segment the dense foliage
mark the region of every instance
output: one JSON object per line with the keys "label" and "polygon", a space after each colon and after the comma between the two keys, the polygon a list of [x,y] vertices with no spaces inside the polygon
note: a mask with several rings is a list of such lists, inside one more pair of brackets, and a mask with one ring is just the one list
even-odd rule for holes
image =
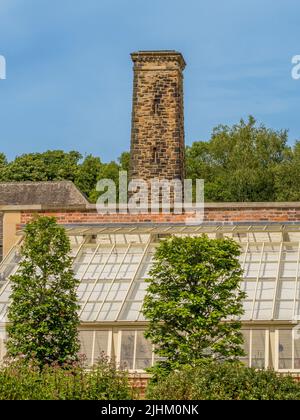
{"label": "dense foliage", "polygon": [[250,116],[247,122],[243,121],[231,127],[220,125],[213,130],[212,137],[208,142],[200,141],[187,148],[186,158],[187,164],[187,176],[194,179],[199,178],[205,179],[205,197],[207,201],[270,201],[299,199],[300,191],[298,177],[294,178],[299,160],[299,146],[298,142],[293,149],[287,145],[287,132],[269,129],[262,125],[258,126],[254,118]]}
{"label": "dense foliage", "polygon": [[214,362],[208,363],[199,363],[198,367],[185,366],[179,371],[173,371],[168,377],[163,377],[154,382],[148,387],[147,398],[151,399],[172,400],[300,400],[300,384],[296,382],[289,376],[285,377],[277,375],[274,371],[257,371],[252,368],[248,368],[239,363],[224,363]]}
{"label": "dense foliage", "polygon": [[186,364],[195,365],[203,358],[212,358],[222,360],[235,359],[243,355],[242,345],[243,339],[240,329],[241,325],[237,319],[243,312],[242,301],[244,294],[240,289],[242,273],[239,261],[240,250],[238,245],[231,239],[210,239],[204,235],[200,237],[175,237],[162,241],[156,251],[152,268],[150,272],[149,284],[144,302],[143,311],[144,315],[149,322],[145,335],[149,339],[154,343],[158,355],[164,359],[159,362],[155,369],[170,371]]}
{"label": "dense foliage", "polygon": [[117,370],[115,366],[103,358],[89,371],[85,370],[80,364],[76,364],[62,367],[58,365],[46,366],[41,370],[39,366],[32,363],[28,364],[20,361],[6,366],[0,369],[0,400],[125,400],[132,399],[134,395],[132,390],[129,384],[127,374]]}
{"label": "dense foliage", "polygon": [[78,152],[72,151],[68,153],[58,150],[36,153],[25,154],[17,157],[12,161],[8,163],[4,155],[0,153],[0,181],[4,182],[33,181],[50,181],[69,180],[75,183],[78,187],[90,200],[95,202],[99,196],[96,190],[97,181],[103,178],[113,179],[118,185],[119,174],[119,170],[127,170],[129,163],[129,153],[123,153],[118,160],[118,162],[102,163],[99,157],[89,155],[82,159],[82,155]]}
{"label": "dense foliage", "polygon": [[55,362],[62,364],[76,359],[79,348],[78,333],[79,318],[77,312],[78,308],[76,290],[78,283],[74,276],[72,269],[72,260],[70,256],[70,242],[63,227],[56,224],[55,218],[40,217],[28,224],[25,229],[25,237],[21,252],[22,259],[16,274],[10,277],[12,291],[8,314],[9,324],[7,328],[8,338],[6,345],[9,356],[15,358],[21,355],[26,360],[37,360],[41,366]]}
{"label": "dense foliage", "polygon": [[[233,126],[220,125],[213,129],[211,137],[208,141],[196,141],[191,146],[186,148],[186,170],[188,178],[205,180],[205,195],[206,201],[292,201],[300,200],[300,171],[298,170],[300,162],[300,142],[296,142],[292,147],[287,144],[288,135],[286,130],[274,130],[258,124],[251,115],[246,122],[242,120]],[[31,153],[20,156],[9,163],[4,155],[0,153],[0,181],[35,181],[72,180],[91,201],[96,202],[99,194],[96,190],[97,181],[104,178],[113,179],[118,186],[119,170],[129,170],[129,152],[124,152],[116,162],[103,163],[99,157],[88,155],[83,159],[79,152],[73,151],[68,153],[57,150],[41,153]]]}

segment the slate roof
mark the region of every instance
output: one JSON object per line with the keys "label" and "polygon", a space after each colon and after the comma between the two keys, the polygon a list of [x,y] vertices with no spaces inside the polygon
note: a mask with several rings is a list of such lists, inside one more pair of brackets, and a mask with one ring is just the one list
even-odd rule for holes
{"label": "slate roof", "polygon": [[55,208],[82,207],[86,207],[89,203],[85,197],[74,184],[70,181],[40,182],[31,182],[10,182],[0,183],[0,206],[23,206],[40,205],[43,207]]}

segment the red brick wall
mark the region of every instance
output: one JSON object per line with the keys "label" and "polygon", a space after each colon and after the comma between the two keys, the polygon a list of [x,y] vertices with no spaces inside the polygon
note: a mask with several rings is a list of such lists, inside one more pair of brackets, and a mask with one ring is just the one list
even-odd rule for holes
{"label": "red brick wall", "polygon": [[[38,214],[46,216],[56,216],[58,223],[66,224],[83,223],[134,223],[143,222],[166,223],[170,222],[177,223],[184,222],[186,216],[181,214],[177,215],[165,214],[167,215],[157,214],[138,214],[134,215],[128,214],[108,214],[110,215],[99,214],[95,212],[39,212]],[[21,224],[25,224],[31,220],[37,213],[27,212],[23,212],[21,216]]]}
{"label": "red brick wall", "polygon": [[[205,208],[205,213],[204,222],[300,222],[300,208],[294,207],[287,208],[273,207],[259,208],[255,207],[239,208],[212,208]],[[116,214],[98,214],[95,210],[81,212],[75,211],[38,212],[42,215],[55,216],[60,224],[74,224],[78,223],[82,224],[86,223],[91,224],[97,223],[101,224],[106,223],[147,223],[151,222],[156,223],[184,223],[186,218],[184,214],[175,215],[169,214]],[[21,217],[21,224],[26,224],[38,213],[23,211]]]}
{"label": "red brick wall", "polygon": [[300,208],[281,208],[277,207],[271,208],[258,208],[245,208],[223,209],[206,209],[205,214],[205,221],[238,222],[291,222],[300,221]]}
{"label": "red brick wall", "polygon": [[133,390],[134,394],[135,397],[139,398],[144,399],[147,387],[150,380],[150,376],[148,375],[137,375],[137,374],[130,377],[129,378],[129,382]]}

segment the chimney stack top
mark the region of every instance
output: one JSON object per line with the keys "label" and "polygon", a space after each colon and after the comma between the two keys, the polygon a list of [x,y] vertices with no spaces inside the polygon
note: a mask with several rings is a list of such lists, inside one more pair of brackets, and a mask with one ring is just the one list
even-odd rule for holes
{"label": "chimney stack top", "polygon": [[186,67],[186,63],[181,53],[174,50],[150,50],[148,51],[138,51],[131,54],[132,59],[135,65],[143,65],[143,63],[170,63],[174,63],[179,64],[181,71]]}

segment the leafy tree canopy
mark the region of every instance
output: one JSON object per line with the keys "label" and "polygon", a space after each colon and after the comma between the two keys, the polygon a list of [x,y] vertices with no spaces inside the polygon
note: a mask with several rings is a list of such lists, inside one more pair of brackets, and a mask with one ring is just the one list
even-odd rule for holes
{"label": "leafy tree canopy", "polygon": [[75,151],[72,151],[68,153],[58,150],[50,151],[42,153],[33,153],[21,155],[4,167],[1,172],[1,180],[9,182],[12,181],[44,181],[67,180],[74,181],[78,163],[82,157],[80,153]]}
{"label": "leafy tree canopy", "polygon": [[279,168],[286,168],[286,162],[290,161],[294,162],[294,153],[287,144],[287,131],[276,131],[257,124],[255,119],[250,116],[247,122],[243,121],[231,127],[222,125],[216,127],[213,131],[211,139],[207,142],[200,141],[187,148],[186,158],[187,162],[187,174],[189,178],[196,178],[205,179],[205,196],[207,201],[274,201],[288,197],[287,192],[280,192],[278,171],[280,172]]}
{"label": "leafy tree canopy", "polygon": [[242,300],[245,295],[240,289],[240,284],[242,277],[242,271],[238,259],[240,252],[238,244],[231,239],[210,239],[206,236],[181,238],[175,237],[162,241],[156,250],[153,267],[150,272],[149,287],[144,301],[143,314],[149,322],[145,335],[154,343],[158,355],[165,360],[158,362],[158,369],[172,370],[186,364],[194,366],[202,359],[232,360],[244,354],[241,346],[243,339],[240,330],[241,325],[238,319],[243,313]]}

